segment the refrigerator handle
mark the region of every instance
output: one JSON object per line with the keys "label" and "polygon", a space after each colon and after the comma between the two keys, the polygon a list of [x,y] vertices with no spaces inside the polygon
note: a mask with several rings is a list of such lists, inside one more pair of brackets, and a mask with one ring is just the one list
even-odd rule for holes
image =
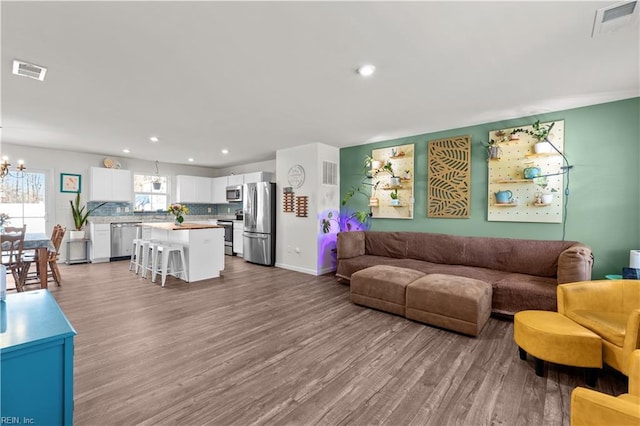
{"label": "refrigerator handle", "polygon": [[244,233],[243,236],[248,238],[259,239],[268,239],[268,236],[266,235],[259,235]]}
{"label": "refrigerator handle", "polygon": [[255,227],[257,226],[257,210],[258,206],[257,199],[258,194],[257,193],[257,184],[252,187],[253,208],[253,213],[252,218],[253,216],[253,222],[252,226]]}

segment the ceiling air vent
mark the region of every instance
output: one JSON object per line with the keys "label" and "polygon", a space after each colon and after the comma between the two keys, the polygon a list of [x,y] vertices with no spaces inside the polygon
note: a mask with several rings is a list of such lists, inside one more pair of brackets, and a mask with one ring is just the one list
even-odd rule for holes
{"label": "ceiling air vent", "polygon": [[25,77],[27,77],[42,81],[44,80],[47,69],[43,67],[18,60],[14,60],[13,65],[13,74]]}
{"label": "ceiling air vent", "polygon": [[626,1],[618,3],[596,10],[596,14],[593,28],[592,37],[597,37],[601,35],[614,32],[626,27],[630,27],[638,23],[639,9],[637,1]]}

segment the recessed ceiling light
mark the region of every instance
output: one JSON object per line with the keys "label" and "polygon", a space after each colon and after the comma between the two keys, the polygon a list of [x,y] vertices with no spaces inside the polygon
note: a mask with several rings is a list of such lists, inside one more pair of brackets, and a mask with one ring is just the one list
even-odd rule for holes
{"label": "recessed ceiling light", "polygon": [[159,138],[155,136],[153,136],[149,138],[151,142],[155,142],[154,143],[159,141]]}
{"label": "recessed ceiling light", "polygon": [[194,158],[188,158],[187,161],[190,162],[194,162],[195,161]]}
{"label": "recessed ceiling light", "polygon": [[126,149],[123,149],[123,153],[130,153],[130,150],[128,148],[124,148]]}
{"label": "recessed ceiling light", "polygon": [[364,77],[367,77],[372,75],[375,71],[375,66],[369,64],[361,66],[357,70],[358,74],[359,74]]}
{"label": "recessed ceiling light", "polygon": [[223,149],[222,148],[221,153],[226,155],[227,153],[228,155],[229,151],[228,149]]}

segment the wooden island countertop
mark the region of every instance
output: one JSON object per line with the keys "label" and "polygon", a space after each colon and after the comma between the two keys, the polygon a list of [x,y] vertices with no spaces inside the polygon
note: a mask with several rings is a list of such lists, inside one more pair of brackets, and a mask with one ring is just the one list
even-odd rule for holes
{"label": "wooden island countertop", "polygon": [[148,227],[166,230],[193,230],[202,229],[223,228],[223,226],[212,224],[206,224],[184,223],[180,226],[176,226],[174,223],[168,222],[147,222],[143,223],[140,223],[139,226]]}

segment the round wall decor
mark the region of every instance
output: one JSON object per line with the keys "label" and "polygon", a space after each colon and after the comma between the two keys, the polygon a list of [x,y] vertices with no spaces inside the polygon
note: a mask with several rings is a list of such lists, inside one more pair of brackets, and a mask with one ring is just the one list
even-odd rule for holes
{"label": "round wall decor", "polygon": [[288,181],[291,186],[295,189],[299,188],[303,185],[305,178],[305,173],[304,168],[300,165],[293,165],[289,170],[287,174]]}

